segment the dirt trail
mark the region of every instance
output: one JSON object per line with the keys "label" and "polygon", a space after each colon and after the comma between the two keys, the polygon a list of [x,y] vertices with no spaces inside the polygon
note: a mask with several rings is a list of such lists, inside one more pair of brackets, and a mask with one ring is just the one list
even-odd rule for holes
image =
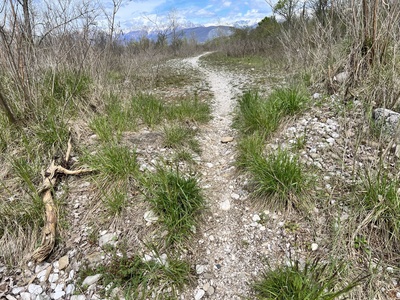
{"label": "dirt trail", "polygon": [[206,213],[204,225],[200,229],[199,239],[193,245],[196,258],[196,271],[198,275],[198,283],[196,289],[188,292],[182,299],[237,299],[246,294],[247,287],[246,283],[249,279],[249,272],[254,270],[251,256],[258,256],[248,249],[250,240],[247,230],[251,222],[252,214],[245,204],[247,196],[233,164],[235,157],[234,153],[236,145],[235,139],[228,143],[221,143],[221,137],[235,137],[236,133],[231,127],[232,119],[232,113],[234,106],[236,92],[232,84],[235,80],[230,74],[199,66],[198,61],[201,55],[196,57],[184,60],[201,71],[207,80],[214,95],[213,112],[213,119],[203,131],[200,136],[203,153],[200,168],[202,175],[202,185],[208,201],[209,209]]}

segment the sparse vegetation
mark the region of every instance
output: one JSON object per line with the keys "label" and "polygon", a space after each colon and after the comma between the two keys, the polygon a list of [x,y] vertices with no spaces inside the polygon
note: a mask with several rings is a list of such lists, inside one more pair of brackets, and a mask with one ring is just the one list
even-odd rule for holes
{"label": "sparse vegetation", "polygon": [[330,299],[337,299],[347,293],[359,283],[359,280],[356,280],[351,283],[343,283],[341,279],[342,273],[346,268],[345,263],[322,263],[316,259],[311,262],[307,262],[303,267],[299,261],[290,262],[290,265],[279,267],[275,269],[269,267],[257,281],[252,285],[255,292],[257,299],[264,300],[270,300],[274,299],[279,300],[294,299],[292,300],[311,299],[315,300]]}
{"label": "sparse vegetation", "polygon": [[147,190],[146,195],[147,199],[151,204],[154,210],[159,217],[161,222],[169,234],[165,237],[165,242],[170,245],[186,241],[195,232],[202,215],[202,211],[205,207],[205,201],[198,183],[198,177],[182,174],[177,170],[170,169],[159,166],[154,174],[150,174],[146,181],[145,185]]}

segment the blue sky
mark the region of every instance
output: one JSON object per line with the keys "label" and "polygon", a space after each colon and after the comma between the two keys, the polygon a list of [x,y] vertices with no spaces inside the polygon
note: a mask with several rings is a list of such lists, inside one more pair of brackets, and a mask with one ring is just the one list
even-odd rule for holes
{"label": "blue sky", "polygon": [[[122,4],[117,15],[117,21],[120,27],[123,31],[139,29],[144,27],[148,29],[153,29],[165,26],[172,14],[178,22],[183,25],[191,24],[208,26],[209,25],[232,25],[238,21],[246,21],[252,24],[256,23],[266,16],[271,14],[271,10],[265,0],[250,0],[246,1],[234,0],[197,0],[193,1],[175,0],[123,0]],[[112,1],[108,0],[101,0],[100,2],[106,10],[111,10],[112,5]]]}

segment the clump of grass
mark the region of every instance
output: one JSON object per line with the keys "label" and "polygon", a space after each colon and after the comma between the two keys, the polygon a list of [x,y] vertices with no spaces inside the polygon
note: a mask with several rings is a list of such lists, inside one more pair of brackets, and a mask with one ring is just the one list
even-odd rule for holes
{"label": "clump of grass", "polygon": [[153,295],[157,294],[158,299],[176,299],[178,291],[181,291],[186,284],[190,283],[192,278],[190,266],[187,262],[169,258],[164,264],[158,259],[147,261],[137,254],[129,258],[124,251],[121,255],[114,254],[111,260],[107,265],[98,267],[94,269],[83,269],[80,273],[81,278],[86,276],[100,273],[104,275],[101,279],[102,285],[110,287],[110,292],[116,287],[120,287],[124,292],[126,299],[147,299]]}
{"label": "clump of grass", "polygon": [[288,151],[279,149],[276,153],[270,154],[267,158],[257,153],[251,160],[247,168],[252,175],[252,180],[254,184],[254,195],[269,202],[273,206],[280,209],[295,207],[296,208],[303,208],[307,207],[307,200],[303,197],[309,185],[310,179],[302,167],[297,156],[292,155]]}
{"label": "clump of grass", "polygon": [[136,117],[133,112],[129,109],[125,107],[120,99],[115,95],[111,94],[107,99],[107,103],[105,107],[105,115],[96,115],[91,122],[89,126],[96,133],[100,140],[106,142],[110,141],[114,141],[118,142],[121,138],[123,132],[129,130],[135,129],[136,125]]}
{"label": "clump of grass", "polygon": [[250,135],[244,136],[239,140],[237,147],[238,153],[236,160],[236,165],[243,170],[247,170],[251,165],[254,160],[258,157],[262,156],[264,147],[265,137],[258,132],[256,132]]}
{"label": "clump of grass", "polygon": [[183,176],[178,170],[174,171],[170,169],[159,167],[154,174],[150,174],[147,179],[146,186],[148,190],[147,199],[153,207],[153,209],[159,217],[162,224],[166,227],[168,234],[166,237],[166,243],[171,244],[184,241],[192,234],[194,228],[197,224],[201,211],[205,206],[205,202],[198,183],[198,179],[194,176]]}
{"label": "clump of grass", "polygon": [[191,99],[181,99],[174,103],[168,106],[167,117],[170,120],[176,120],[182,122],[192,122],[205,123],[211,119],[211,109],[209,103],[199,101],[196,95]]}
{"label": "clump of grass", "polygon": [[200,147],[199,143],[195,138],[196,132],[190,127],[178,124],[172,124],[174,125],[164,127],[164,143],[166,147],[178,149],[183,148],[188,148],[197,153],[201,152],[200,151]]}
{"label": "clump of grass", "polygon": [[341,274],[344,270],[344,264],[341,263],[337,264],[320,264],[318,260],[306,263],[302,268],[297,260],[288,266],[279,267],[273,270],[269,267],[262,275],[260,279],[253,283],[252,287],[255,292],[257,299],[268,300],[305,300],[303,299],[322,300],[335,299],[345,294],[358,285],[361,279],[356,280],[351,283],[343,283]]}
{"label": "clump of grass", "polygon": [[281,88],[274,91],[271,94],[267,99],[262,99],[257,92],[246,92],[238,102],[238,112],[235,119],[235,126],[238,127],[243,134],[249,134],[259,131],[266,137],[267,137],[277,130],[283,117],[287,116],[291,116],[297,113],[303,109],[308,101],[308,97],[299,89],[295,87],[291,87],[287,88]]}
{"label": "clump of grass", "polygon": [[300,88],[296,87],[284,87],[286,88],[281,88],[274,90],[268,98],[268,101],[272,101],[277,106],[277,110],[286,116],[287,115],[292,116],[301,111],[305,106],[308,101],[308,97],[304,94]]}
{"label": "clump of grass", "polygon": [[136,158],[136,153],[125,146],[120,146],[111,144],[107,144],[102,147],[99,151],[94,154],[85,154],[82,158],[82,162],[87,164],[94,170],[100,173],[100,175],[108,178],[112,178],[116,180],[125,180],[133,176],[137,175],[138,170],[138,166]]}
{"label": "clump of grass", "polygon": [[125,208],[127,200],[127,190],[125,186],[120,185],[111,189],[111,191],[106,194],[103,198],[103,203],[107,210],[110,215],[113,216],[121,214],[122,210]]}
{"label": "clump of grass", "polygon": [[395,179],[389,178],[387,172],[382,170],[375,175],[366,174],[363,181],[363,185],[364,189],[361,194],[361,202],[357,201],[357,205],[361,204],[361,208],[365,213],[367,220],[366,224],[372,225],[371,227],[380,232],[376,235],[387,240],[383,243],[389,246],[386,242],[390,241],[398,246],[400,239],[400,199],[398,193],[399,180]]}
{"label": "clump of grass", "polygon": [[269,102],[261,98],[257,92],[247,92],[239,99],[238,106],[239,112],[237,113],[234,124],[244,134],[251,134],[255,132],[260,132],[267,137],[279,127],[280,114],[276,106],[273,102]]}
{"label": "clump of grass", "polygon": [[151,95],[147,94],[141,94],[135,95],[132,99],[131,104],[131,108],[132,112],[144,122],[147,126],[152,127],[161,123],[165,114],[165,105],[162,101],[155,97]]}

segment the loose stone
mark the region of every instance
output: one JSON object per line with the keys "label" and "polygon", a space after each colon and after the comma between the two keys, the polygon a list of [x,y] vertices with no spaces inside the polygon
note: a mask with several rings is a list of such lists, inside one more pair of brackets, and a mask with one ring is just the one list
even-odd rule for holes
{"label": "loose stone", "polygon": [[203,289],[199,289],[195,295],[195,300],[199,300],[205,295],[205,291]]}

